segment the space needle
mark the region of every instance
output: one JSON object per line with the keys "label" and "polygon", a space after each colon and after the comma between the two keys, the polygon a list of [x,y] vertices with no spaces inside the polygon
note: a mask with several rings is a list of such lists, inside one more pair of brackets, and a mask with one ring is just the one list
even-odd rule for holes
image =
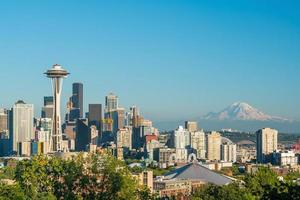
{"label": "space needle", "polygon": [[50,139],[50,145],[49,143],[50,151],[57,152],[63,151],[62,150],[62,142],[61,121],[61,111],[60,113],[61,105],[61,96],[62,88],[63,78],[66,78],[69,74],[68,72],[59,65],[55,64],[51,69],[47,70],[48,71],[43,74],[46,74],[48,78],[51,78],[52,82],[53,95],[54,99],[54,106],[52,122],[52,139]]}

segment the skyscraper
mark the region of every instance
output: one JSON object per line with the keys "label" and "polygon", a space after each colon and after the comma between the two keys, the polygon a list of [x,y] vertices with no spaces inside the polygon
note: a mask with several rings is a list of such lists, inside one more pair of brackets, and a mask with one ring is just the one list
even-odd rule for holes
{"label": "skyscraper", "polygon": [[[105,109],[103,125],[103,130],[107,136],[107,134],[110,134],[114,139],[116,136],[117,132],[119,129],[124,127],[125,117],[125,113],[123,108],[119,108],[118,100],[118,96],[117,96],[112,93],[111,93],[105,97]],[[104,132],[103,135],[101,136],[104,136]]]}
{"label": "skyscraper", "polygon": [[116,135],[117,135],[115,139],[115,142],[118,148],[119,147],[131,149],[132,147],[132,128],[130,127],[124,127],[126,128],[119,129]]}
{"label": "skyscraper", "polygon": [[227,162],[231,162],[235,163],[236,161],[237,155],[236,144],[235,144],[231,142],[226,142],[221,145],[221,160]]}
{"label": "skyscraper", "polygon": [[189,132],[181,126],[180,125],[178,129],[174,131],[173,138],[174,147],[177,149],[182,149],[189,148],[191,143],[190,138],[190,132]]}
{"label": "skyscraper", "polygon": [[10,116],[9,128],[10,142],[12,152],[17,152],[18,146],[17,146],[19,142],[29,142],[33,139],[35,138],[34,130],[33,125],[33,117],[34,109],[32,104],[27,104],[23,101],[19,99],[14,105],[11,111]]}
{"label": "skyscraper", "polygon": [[134,127],[136,128],[139,127],[141,119],[140,120],[140,115],[138,107],[134,106],[133,105],[130,109],[131,117],[130,115],[131,119],[129,120],[131,120],[130,124]]}
{"label": "skyscraper", "polygon": [[111,112],[117,109],[118,109],[119,105],[118,104],[118,96],[117,96],[112,93],[111,93],[105,97],[105,112],[108,113],[106,112]]}
{"label": "skyscraper", "polygon": [[259,130],[256,132],[257,141],[256,146],[257,144],[257,162],[259,163],[263,163],[270,162],[271,160],[271,156],[274,151],[277,150],[278,140],[278,131],[274,129],[268,128],[264,128]]}
{"label": "skyscraper", "polygon": [[113,124],[113,129],[112,131],[114,136],[116,134],[118,130],[124,127],[125,115],[125,109],[123,108],[119,108],[111,112],[112,116]]}
{"label": "skyscraper", "polygon": [[69,73],[65,70],[60,66],[60,65],[56,64],[54,66],[45,73],[49,79],[50,78],[51,78],[53,87],[54,107],[53,122],[52,137],[52,141],[51,139],[52,145],[50,142],[50,148],[54,151],[61,151],[62,149],[62,141],[61,120],[61,111],[60,113],[61,105],[61,96],[62,88],[63,78],[66,78]]}
{"label": "skyscraper", "polygon": [[89,122],[89,126],[94,125],[97,127],[98,131],[101,131],[102,114],[102,105],[100,104],[89,104],[89,112],[88,116]]}
{"label": "skyscraper", "polygon": [[217,132],[211,132],[211,133],[207,135],[207,159],[210,160],[220,160],[221,158],[220,152],[221,148],[221,135]]}
{"label": "skyscraper", "polygon": [[76,129],[75,146],[75,150],[78,151],[85,151],[87,150],[87,146],[90,142],[90,136],[89,131],[88,120],[86,119],[80,119],[76,120]]}
{"label": "skyscraper", "polygon": [[113,123],[112,114],[110,113],[105,113],[104,120],[102,122],[102,128],[104,132],[108,132],[112,133],[113,129]]}
{"label": "skyscraper", "polygon": [[73,109],[78,109],[77,116],[75,116],[76,119],[81,118],[83,118],[83,84],[81,83],[73,83],[72,92],[73,92],[72,97],[72,105]]}
{"label": "skyscraper", "polygon": [[198,131],[194,132],[191,132],[191,148],[195,149],[197,153],[197,158],[201,159],[205,159],[206,157],[206,144],[205,135],[204,131]]}
{"label": "skyscraper", "polygon": [[6,133],[8,130],[8,117],[7,110],[3,109],[0,109],[0,133]]}
{"label": "skyscraper", "polygon": [[98,129],[97,131],[96,126],[93,125],[89,127],[88,124],[88,120],[86,119],[77,119],[76,122],[76,130],[75,149],[77,151],[87,151],[89,146],[92,145],[97,145],[98,137]]}
{"label": "skyscraper", "polygon": [[185,124],[185,129],[186,129],[190,132],[194,132],[198,130],[198,123],[196,122],[190,121],[186,121]]}
{"label": "skyscraper", "polygon": [[44,99],[44,105],[42,109],[41,117],[44,118],[48,118],[52,119],[53,115],[54,105],[54,100],[53,96],[45,96]]}

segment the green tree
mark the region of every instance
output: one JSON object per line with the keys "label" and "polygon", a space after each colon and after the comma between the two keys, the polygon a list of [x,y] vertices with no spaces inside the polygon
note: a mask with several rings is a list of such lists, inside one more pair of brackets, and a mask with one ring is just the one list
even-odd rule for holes
{"label": "green tree", "polygon": [[250,193],[245,190],[247,189],[242,188],[234,182],[233,184],[222,186],[211,185],[211,184],[203,186],[192,195],[192,200],[251,200],[255,198],[250,194]]}
{"label": "green tree", "polygon": [[284,180],[291,181],[295,180],[300,179],[300,173],[298,172],[292,172],[288,173],[284,178],[286,179]]}
{"label": "green tree", "polygon": [[0,179],[14,179],[14,177],[15,171],[13,167],[4,167],[4,168],[0,170]]}
{"label": "green tree", "polygon": [[154,200],[158,199],[158,195],[156,194],[152,194],[149,188],[145,186],[142,186],[138,191],[138,199],[141,200]]}
{"label": "green tree", "polygon": [[245,178],[245,184],[247,188],[247,190],[251,192],[252,194],[258,198],[263,198],[264,196],[268,196],[269,193],[274,191],[276,188],[280,188],[280,184],[281,184],[276,174],[270,169],[265,167],[262,167],[258,169],[258,170],[255,174],[251,175],[247,175]]}
{"label": "green tree", "polygon": [[25,200],[26,198],[26,196],[21,188],[18,184],[14,185],[8,185],[0,184],[0,200]]}
{"label": "green tree", "polygon": [[45,193],[52,193],[52,187],[53,185],[50,178],[48,177],[49,175],[47,172],[49,160],[49,158],[42,156],[36,156],[29,160],[23,160],[18,163],[16,169],[15,174],[15,178],[27,196],[33,199],[37,199],[38,198],[38,194]]}
{"label": "green tree", "polygon": [[127,166],[122,162],[111,156],[106,154],[87,154],[89,155],[80,154],[72,159],[64,160],[55,157],[51,158],[43,156],[37,156],[29,160],[20,161],[17,166],[16,169],[15,179],[20,185],[26,196],[32,199],[53,199],[54,196],[58,199],[109,199],[123,200],[132,199],[143,199],[145,195],[149,192],[143,189],[142,191],[137,182],[133,177]]}

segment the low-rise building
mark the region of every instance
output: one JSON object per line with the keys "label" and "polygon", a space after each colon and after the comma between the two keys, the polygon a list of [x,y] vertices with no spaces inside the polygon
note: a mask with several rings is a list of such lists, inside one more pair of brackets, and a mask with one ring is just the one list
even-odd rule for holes
{"label": "low-rise building", "polygon": [[144,186],[148,187],[151,192],[153,192],[153,171],[149,170],[145,170],[140,173],[132,175],[137,178],[139,184]]}
{"label": "low-rise building", "polygon": [[154,190],[162,197],[171,197],[175,196],[180,195],[188,196],[194,191],[202,185],[206,184],[225,185],[232,183],[234,180],[228,177],[219,174],[203,166],[196,162],[193,162],[176,169],[168,173],[161,177],[158,177],[154,182]]}
{"label": "low-rise building", "polygon": [[298,158],[293,151],[275,151],[273,154],[273,164],[281,166],[294,166],[298,164]]}
{"label": "low-rise building", "polygon": [[237,162],[241,163],[245,163],[250,162],[256,159],[256,153],[257,155],[255,147],[249,147],[243,146],[242,148],[240,145],[237,149]]}
{"label": "low-rise building", "polygon": [[176,149],[170,148],[156,148],[154,152],[154,160],[155,160],[159,163],[159,167],[162,168],[166,168],[170,166],[174,166],[174,165],[176,162]]}
{"label": "low-rise building", "polygon": [[21,156],[30,156],[31,154],[31,142],[18,142],[17,149],[18,155]]}
{"label": "low-rise building", "polygon": [[181,195],[188,196],[192,191],[192,182],[187,180],[164,180],[162,176],[161,178],[155,180],[154,185],[154,189],[158,194],[161,198],[175,197],[179,195],[180,194]]}

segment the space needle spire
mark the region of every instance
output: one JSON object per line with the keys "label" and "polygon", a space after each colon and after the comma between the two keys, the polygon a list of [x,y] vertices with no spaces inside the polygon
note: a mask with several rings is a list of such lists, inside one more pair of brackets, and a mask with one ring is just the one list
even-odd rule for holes
{"label": "space needle spire", "polygon": [[61,114],[60,110],[61,106],[61,96],[63,79],[67,77],[69,73],[59,65],[55,64],[52,68],[48,70],[45,72],[46,76],[52,80],[52,85],[54,102],[54,106],[52,122],[52,133],[51,135],[49,147],[50,147],[50,151],[57,152],[62,151],[62,141],[61,120]]}

